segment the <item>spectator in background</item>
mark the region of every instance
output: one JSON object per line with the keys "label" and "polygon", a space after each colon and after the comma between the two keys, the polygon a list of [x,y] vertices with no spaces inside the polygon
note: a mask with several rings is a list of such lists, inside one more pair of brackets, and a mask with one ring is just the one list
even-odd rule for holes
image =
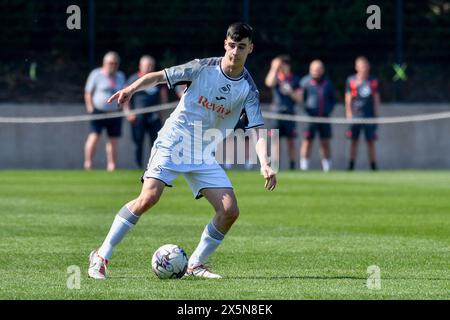
{"label": "spectator in background", "polygon": [[[138,167],[143,169],[143,147],[146,133],[148,133],[150,141],[150,149],[152,148],[153,144],[157,137],[158,133],[162,126],[162,124],[160,112],[152,112],[148,113],[136,115],[134,114],[129,114],[127,118],[131,125],[132,138],[135,146],[135,160]],[[159,104],[168,102],[168,92],[166,86],[158,85],[135,93],[126,109],[131,110],[136,109],[140,109]],[[155,62],[154,58],[148,55],[145,55],[140,58],[139,65],[139,70],[128,79],[127,84],[128,86],[144,75],[155,70]]]}
{"label": "spectator in background", "polygon": [[[370,75],[370,63],[366,57],[361,56],[356,58],[355,63],[356,74],[349,76],[346,82],[345,101],[346,117],[350,119],[353,118],[373,118],[378,117],[380,105],[380,96],[378,90],[379,83],[377,79]],[[350,160],[348,166],[348,170],[354,170],[357,153],[358,141],[361,130],[363,130],[366,138],[370,166],[372,170],[377,170],[375,150],[375,141],[377,138],[376,131],[377,127],[376,124],[352,124],[347,132],[347,136],[351,139],[351,143]]]}
{"label": "spectator in background", "polygon": [[[124,74],[118,70],[120,61],[119,55],[115,52],[111,51],[104,55],[102,67],[94,69],[89,75],[85,88],[84,96],[87,112],[91,114],[106,114],[110,112],[118,111],[117,101],[111,104],[107,103],[108,98],[115,92],[123,88],[126,80]],[[104,119],[91,121],[90,132],[85,144],[85,157],[84,168],[89,171],[92,167],[93,159],[97,144],[101,136],[103,129],[106,129],[108,138],[106,145],[107,167],[107,171],[114,171],[116,167],[117,151],[117,147],[118,139],[121,135],[121,128],[122,118],[118,117],[116,118]]]}
{"label": "spectator in background", "polygon": [[[291,61],[289,55],[280,55],[272,60],[271,67],[265,79],[265,85],[272,89],[273,101],[272,105],[278,113],[283,114],[294,115],[296,103],[301,102],[301,91],[299,85],[300,79],[291,72]],[[295,140],[297,136],[296,126],[296,122],[292,121],[279,120],[275,126],[279,131],[280,138],[285,137],[287,138],[288,146],[288,151],[291,170],[295,168],[295,161],[296,155],[295,144]]]}
{"label": "spectator in background", "polygon": [[[329,117],[334,107],[335,103],[333,88],[329,79],[324,75],[325,69],[323,62],[319,60],[315,60],[310,63],[309,70],[309,74],[305,76],[301,79],[300,84],[302,91],[302,99],[307,114],[312,117]],[[328,172],[331,168],[331,162],[330,141],[332,134],[331,125],[328,123],[309,123],[305,130],[301,148],[300,161],[300,170],[308,170],[313,140],[317,132],[320,139],[320,146],[321,160],[323,171]]]}

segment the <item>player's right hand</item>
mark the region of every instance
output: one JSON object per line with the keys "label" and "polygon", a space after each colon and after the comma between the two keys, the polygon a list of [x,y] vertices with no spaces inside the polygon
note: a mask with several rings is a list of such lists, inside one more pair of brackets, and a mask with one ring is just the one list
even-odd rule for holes
{"label": "player's right hand", "polygon": [[129,87],[118,91],[110,97],[107,101],[108,104],[111,104],[113,101],[117,99],[118,105],[122,108],[125,104],[129,102],[133,93],[131,89],[130,90]]}

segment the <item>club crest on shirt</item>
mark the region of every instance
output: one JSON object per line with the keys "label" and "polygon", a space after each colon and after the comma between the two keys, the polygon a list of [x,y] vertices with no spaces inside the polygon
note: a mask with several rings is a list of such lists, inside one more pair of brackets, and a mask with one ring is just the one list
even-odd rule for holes
{"label": "club crest on shirt", "polygon": [[219,91],[224,94],[229,94],[231,91],[231,86],[232,85],[228,84],[224,86],[220,88],[219,87]]}
{"label": "club crest on shirt", "polygon": [[371,89],[369,85],[364,85],[360,87],[359,92],[360,96],[365,98],[366,97],[370,96],[371,94]]}

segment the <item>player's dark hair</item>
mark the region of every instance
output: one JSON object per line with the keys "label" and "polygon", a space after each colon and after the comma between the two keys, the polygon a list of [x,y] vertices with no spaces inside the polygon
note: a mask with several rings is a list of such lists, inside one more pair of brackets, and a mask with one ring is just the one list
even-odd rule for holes
{"label": "player's dark hair", "polygon": [[228,28],[226,36],[230,38],[234,41],[241,41],[242,39],[249,38],[249,41],[252,42],[253,33],[253,29],[249,24],[240,22],[236,22],[232,24],[228,27]]}

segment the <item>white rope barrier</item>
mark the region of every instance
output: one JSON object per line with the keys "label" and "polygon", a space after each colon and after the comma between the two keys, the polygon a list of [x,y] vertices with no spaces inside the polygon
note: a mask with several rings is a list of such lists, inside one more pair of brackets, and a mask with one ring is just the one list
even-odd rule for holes
{"label": "white rope barrier", "polygon": [[[367,118],[357,118],[349,119],[345,118],[323,117],[314,117],[295,115],[281,114],[270,112],[263,112],[263,117],[267,119],[282,120],[304,123],[319,123],[342,124],[386,124],[403,123],[429,121],[446,119],[450,119],[450,111],[448,112],[443,112],[437,113],[389,117]],[[122,111],[99,114],[92,114],[65,116],[49,117],[0,117],[0,124],[14,124],[29,123],[33,124],[48,123],[60,123],[77,122],[124,117],[130,114],[143,114],[173,109],[176,107],[177,103],[162,104],[161,105],[131,110],[128,114]]]}
{"label": "white rope barrier", "polygon": [[425,114],[402,116],[389,117],[367,118],[354,118],[350,119],[344,118],[320,117],[313,117],[294,115],[280,114],[267,112],[263,112],[263,116],[268,119],[283,120],[298,122],[315,123],[345,124],[384,124],[403,123],[416,122],[436,120],[446,119],[450,118],[450,112],[445,112],[429,114]]}
{"label": "white rope barrier", "polygon": [[142,114],[162,111],[172,109],[176,107],[177,103],[170,103],[166,104],[161,104],[161,105],[131,110],[128,114],[123,111],[112,112],[100,114],[90,114],[69,116],[49,117],[0,117],[0,123],[16,124],[25,123],[31,123],[35,124],[44,123],[59,123],[78,122],[96,120],[115,118],[120,117],[124,117],[130,114]]}

